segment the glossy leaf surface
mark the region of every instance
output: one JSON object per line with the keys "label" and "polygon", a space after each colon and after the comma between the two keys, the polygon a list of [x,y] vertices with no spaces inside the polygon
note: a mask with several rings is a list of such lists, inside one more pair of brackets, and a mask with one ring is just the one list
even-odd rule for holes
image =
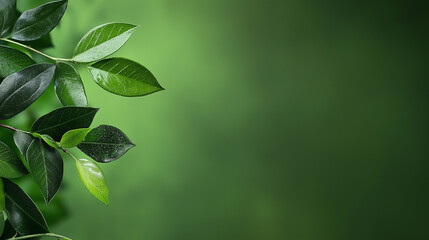
{"label": "glossy leaf surface", "polygon": [[26,155],[28,148],[33,140],[34,138],[30,135],[26,133],[18,131],[16,132],[15,132],[13,137],[14,139],[15,144],[18,148],[21,154],[26,158]]}
{"label": "glossy leaf surface", "polygon": [[141,65],[133,61],[121,58],[112,58],[110,59],[106,59],[96,63],[88,67],[90,73],[95,82],[104,89],[110,92],[118,95],[131,97],[136,96],[144,96],[158,91],[163,90],[153,74],[147,69]]}
{"label": "glossy leaf surface", "polygon": [[58,63],[55,75],[55,92],[57,97],[63,106],[80,106],[87,107],[87,99],[83,83],[79,74],[75,68],[71,65],[66,63]]}
{"label": "glossy leaf surface", "polygon": [[49,202],[54,196],[58,190],[61,184],[63,176],[63,161],[59,152],[55,149],[46,144],[42,139],[38,138],[33,140],[28,149],[27,154],[28,163],[30,172],[37,185],[41,191],[46,201]]}
{"label": "glossy leaf surface", "polygon": [[9,146],[4,143],[0,141],[0,177],[7,178],[17,178],[22,176],[26,174],[27,172],[21,160],[9,147]]}
{"label": "glossy leaf surface", "polygon": [[91,124],[99,108],[81,107],[64,107],[55,110],[39,118],[33,125],[31,129],[32,132],[36,132],[40,134],[46,134],[52,137],[56,141],[60,141],[62,137],[67,131],[80,128],[88,128]]}
{"label": "glossy leaf surface", "polygon": [[40,211],[28,195],[18,186],[14,183],[4,178],[4,185],[6,194],[5,207],[6,213],[10,222],[13,227],[19,234],[23,235],[27,235],[39,233],[48,233],[49,231],[48,227],[44,218]]}
{"label": "glossy leaf surface", "polygon": [[54,75],[55,65],[43,63],[45,64],[37,64],[24,69],[5,78],[0,85],[0,120],[11,118],[24,110],[32,104],[46,89],[49,85]]}
{"label": "glossy leaf surface", "polygon": [[49,32],[55,28],[61,19],[67,7],[68,0],[61,0],[59,1],[50,2],[30,10],[24,12],[18,19],[13,27],[12,38],[17,40],[24,41],[30,41],[38,39],[49,33]]}
{"label": "glossy leaf surface", "polygon": [[122,47],[126,42],[129,38],[137,26],[135,25],[123,23],[109,23],[97,27],[91,30],[81,39],[76,48],[74,54],[74,60],[78,62],[84,62],[84,63],[97,61],[112,54]]}
{"label": "glossy leaf surface", "polygon": [[22,52],[10,47],[6,46],[0,46],[0,82],[5,78],[10,75],[30,66],[35,64],[37,63],[33,60],[27,55]]}
{"label": "glossy leaf surface", "polygon": [[71,130],[65,133],[62,137],[60,143],[61,146],[67,148],[71,148],[75,147],[82,142],[90,130],[89,128],[85,128],[83,129],[77,129]]}
{"label": "glossy leaf surface", "polygon": [[81,180],[85,187],[96,197],[101,201],[107,205],[109,205],[109,190],[102,170],[94,161],[85,159],[80,159],[76,161],[76,166]]}
{"label": "glossy leaf surface", "polygon": [[82,143],[78,145],[78,148],[93,159],[98,162],[102,162],[104,163],[113,161],[119,158],[127,152],[131,148],[135,146],[123,132],[117,128],[112,126],[102,125],[98,127],[91,130],[87,135]]}
{"label": "glossy leaf surface", "polygon": [[15,19],[16,7],[16,0],[1,0],[0,3],[0,36],[3,36],[7,34],[12,27],[14,19]]}

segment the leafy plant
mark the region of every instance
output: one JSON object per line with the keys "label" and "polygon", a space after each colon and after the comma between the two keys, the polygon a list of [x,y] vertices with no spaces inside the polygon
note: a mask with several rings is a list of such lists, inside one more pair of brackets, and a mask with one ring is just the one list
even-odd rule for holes
{"label": "leafy plant", "polygon": [[[43,215],[31,198],[16,184],[10,180],[30,174],[43,196],[47,205],[54,198],[62,183],[64,166],[60,150],[74,159],[78,173],[83,184],[94,196],[107,205],[109,204],[109,192],[103,172],[98,163],[108,163],[121,157],[131,148],[135,146],[123,132],[116,127],[103,125],[91,129],[91,124],[99,109],[88,107],[88,102],[83,82],[75,66],[80,65],[87,67],[93,80],[101,87],[111,93],[128,97],[142,96],[164,90],[150,71],[136,62],[122,58],[105,58],[119,50],[127,41],[138,26],[125,23],[110,23],[99,26],[91,30],[80,40],[71,59],[52,57],[38,50],[52,45],[49,33],[58,25],[67,8],[68,0],[52,1],[20,14],[16,8],[16,0],[0,0],[0,60],[0,120],[7,120],[22,112],[40,97],[53,81],[55,93],[59,101],[64,107],[52,111],[36,120],[29,131],[19,129],[0,123],[0,127],[14,131],[13,140],[24,160],[20,159],[16,153],[5,143],[0,141],[0,239],[24,239],[46,237],[65,239],[69,238],[51,233]],[[20,50],[25,49],[49,59],[49,62],[37,62]],[[70,148],[77,148],[93,159],[78,159],[70,152]],[[7,226],[11,226],[12,230],[6,230]]]}

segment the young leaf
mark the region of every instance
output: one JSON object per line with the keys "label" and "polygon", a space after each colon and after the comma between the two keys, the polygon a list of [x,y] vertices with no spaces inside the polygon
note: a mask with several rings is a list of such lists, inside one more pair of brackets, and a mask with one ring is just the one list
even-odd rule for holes
{"label": "young leaf", "polygon": [[65,148],[71,148],[75,147],[82,142],[90,130],[89,128],[85,128],[81,129],[77,129],[71,130],[65,133],[62,137],[61,142],[60,140],[60,145]]}
{"label": "young leaf", "polygon": [[76,161],[76,165],[81,181],[90,192],[101,201],[107,205],[109,205],[109,190],[102,170],[94,161],[85,159],[80,159]]}
{"label": "young leaf", "polygon": [[74,60],[78,62],[82,62],[84,63],[96,61],[108,56],[112,54],[122,47],[131,35],[137,26],[135,25],[123,23],[109,23],[97,27],[91,30],[81,39],[76,48],[74,54]]}
{"label": "young leaf", "polygon": [[88,128],[91,124],[99,108],[81,107],[64,107],[55,110],[43,116],[36,120],[31,129],[32,132],[36,132],[40,134],[46,134],[52,137],[56,141],[60,141],[61,138],[67,131],[80,128]]}
{"label": "young leaf", "polygon": [[17,130],[14,134],[13,139],[14,137],[14,141],[20,152],[24,157],[25,159],[27,151],[27,150],[34,138],[30,135],[26,133],[18,131]]}
{"label": "young leaf", "polygon": [[87,107],[87,98],[85,92],[84,86],[80,76],[76,69],[72,65],[65,63],[58,63],[55,75],[55,92],[57,97],[63,106],[80,106]]}
{"label": "young leaf", "polygon": [[0,82],[6,77],[12,74],[30,66],[35,64],[37,63],[33,60],[27,55],[13,48],[5,46],[0,46],[0,64],[0,78]]}
{"label": "young leaf", "polygon": [[13,27],[12,38],[16,40],[25,41],[30,41],[38,39],[42,37],[47,34],[55,28],[61,19],[67,7],[68,0],[61,0],[47,3],[38,7],[24,12],[18,19]]}
{"label": "young leaf", "polygon": [[54,75],[55,65],[43,63],[45,64],[37,64],[24,69],[5,78],[0,85],[0,120],[4,119],[8,119],[16,115],[24,110],[32,104],[46,89],[49,85]]}
{"label": "young leaf", "polygon": [[27,172],[23,164],[17,155],[4,143],[0,141],[0,177],[9,178],[17,178],[22,176],[26,174]]}
{"label": "young leaf", "polygon": [[112,58],[110,59],[106,59],[96,63],[88,67],[90,74],[97,84],[106,90],[110,92],[118,95],[130,97],[137,96],[144,96],[159,91],[163,89],[154,76],[150,71],[141,65],[133,61],[121,58]]}
{"label": "young leaf", "polygon": [[13,227],[19,234],[23,235],[27,235],[39,233],[48,233],[49,231],[47,224],[42,214],[35,204],[27,194],[15,184],[9,180],[4,179],[4,184],[6,196],[5,207],[6,213],[10,222]]}
{"label": "young leaf", "polygon": [[33,140],[28,149],[27,154],[28,163],[30,172],[48,204],[58,190],[61,184],[63,176],[63,161],[59,152],[55,149],[47,145],[43,140],[39,138]]}
{"label": "young leaf", "polygon": [[13,22],[15,18],[16,8],[16,0],[1,0],[0,3],[0,36],[3,36],[7,34],[12,26]]}
{"label": "young leaf", "polygon": [[100,126],[91,130],[86,136],[84,141],[78,145],[79,149],[86,154],[96,161],[99,162],[105,163],[113,161],[119,158],[127,152],[131,148],[135,146],[123,132],[117,128],[112,126],[104,125],[100,125]]}
{"label": "young leaf", "polygon": [[40,136],[44,142],[48,144],[50,146],[56,149],[59,149],[60,147],[56,141],[51,137],[49,135],[43,134],[44,135],[40,135]]}

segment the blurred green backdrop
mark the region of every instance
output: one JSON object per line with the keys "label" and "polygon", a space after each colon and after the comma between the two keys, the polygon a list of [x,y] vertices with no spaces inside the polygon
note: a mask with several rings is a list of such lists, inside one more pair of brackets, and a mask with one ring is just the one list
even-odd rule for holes
{"label": "blurred green backdrop", "polygon": [[[200,1],[194,0],[71,0],[61,26],[53,32],[55,48],[47,51],[57,57],[70,57],[78,40],[93,27],[108,22],[127,22],[141,25],[129,42],[115,55],[130,58],[148,67],[167,90],[142,98],[125,98],[109,94],[97,86],[81,68],[91,106],[101,107],[94,123],[116,125],[138,145],[117,162],[102,165],[111,191],[111,206],[107,208],[93,197],[80,183],[73,162],[66,158],[65,181],[61,196],[69,213],[66,219],[53,227],[53,231],[80,240],[95,239],[196,240],[225,239],[232,240],[273,239],[313,240],[374,239],[429,239],[429,176],[427,124],[429,19],[427,1],[342,1],[292,0],[276,1],[236,0]],[[38,116],[58,107],[58,103],[42,104],[41,99],[33,108]],[[22,9],[44,1],[18,0]]]}

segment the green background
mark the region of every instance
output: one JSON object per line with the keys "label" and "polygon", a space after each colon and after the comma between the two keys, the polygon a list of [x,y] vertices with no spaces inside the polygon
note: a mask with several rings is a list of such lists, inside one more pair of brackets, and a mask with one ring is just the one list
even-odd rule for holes
{"label": "green background", "polygon": [[[52,32],[55,48],[46,52],[58,57],[71,57],[74,47],[82,36],[93,27],[108,22],[127,22],[141,25],[126,45],[115,55],[129,58],[141,63],[152,71],[166,90],[143,98],[124,98],[107,93],[92,81],[85,69],[81,69],[90,105],[101,108],[93,125],[106,124],[118,126],[138,145],[117,162],[102,165],[110,188],[111,206],[106,207],[91,195],[80,183],[72,159],[66,159],[65,182],[60,195],[68,211],[67,218],[52,227],[53,231],[76,239],[215,240],[289,239],[293,240],[394,239],[429,239],[428,113],[428,4],[423,1],[341,1],[293,0],[277,1],[233,0],[202,1],[192,0],[71,0],[61,25]],[[59,106],[52,95],[37,102],[31,109],[39,116]],[[41,1],[18,0],[22,10],[26,4],[35,6]]]}

